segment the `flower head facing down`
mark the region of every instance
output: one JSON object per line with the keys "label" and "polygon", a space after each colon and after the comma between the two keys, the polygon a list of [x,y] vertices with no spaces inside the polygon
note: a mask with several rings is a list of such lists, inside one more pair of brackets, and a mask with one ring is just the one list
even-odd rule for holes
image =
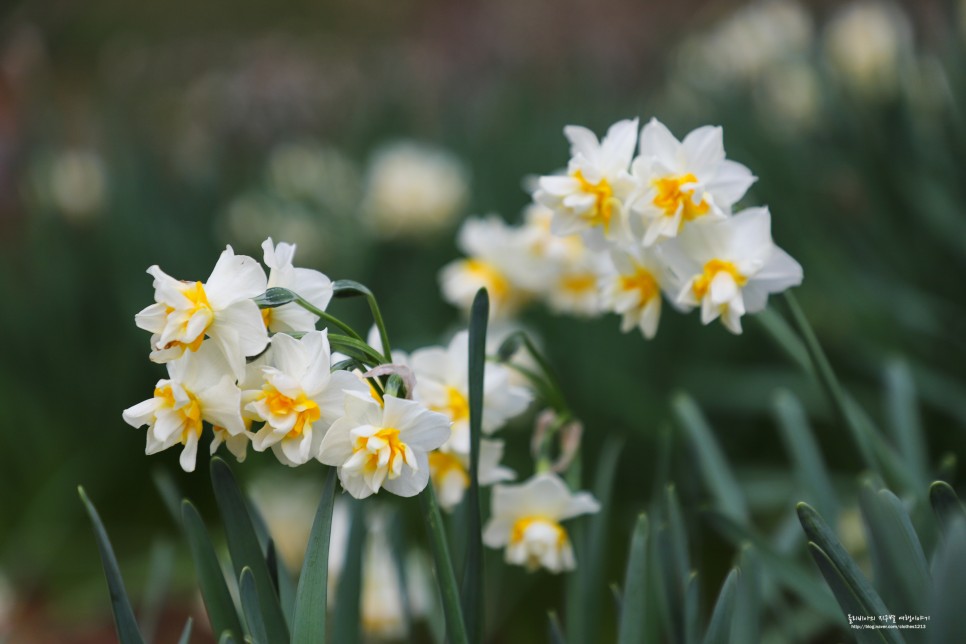
{"label": "flower head facing down", "polygon": [[278,334],[272,337],[272,365],[262,367],[262,386],[259,392],[246,392],[246,411],[265,423],[252,439],[252,444],[256,451],[263,451],[270,446],[281,462],[291,466],[303,464],[317,455],[322,436],[331,424],[343,414],[345,391],[366,392],[368,387],[354,375],[345,371],[330,372],[331,360],[327,332],[312,331],[297,339],[285,334]]}
{"label": "flower head facing down", "polygon": [[152,397],[123,411],[122,418],[133,427],[148,426],[146,448],[146,454],[154,454],[180,443],[183,447],[180,463],[184,470],[190,472],[195,469],[197,447],[205,421],[222,429],[228,436],[245,438],[245,426],[240,413],[241,392],[237,386],[219,349],[211,344],[205,344],[196,351],[186,353],[181,359],[167,363],[169,378],[158,381]]}
{"label": "flower head facing down", "polygon": [[[461,502],[470,483],[470,471],[469,455],[438,450],[429,454],[429,464],[432,480],[437,496],[439,504],[444,510],[451,511]],[[504,448],[503,441],[482,439],[480,443],[479,466],[479,485],[484,486],[512,480],[517,476],[508,468],[500,465]]]}
{"label": "flower head facing down", "polygon": [[332,424],[321,443],[318,458],[322,463],[337,467],[340,480],[343,486],[353,497],[361,499],[377,493],[383,488],[394,494],[406,497],[416,496],[428,483],[430,474],[427,454],[443,445],[450,436],[449,419],[442,414],[431,411],[416,402],[386,395],[382,407],[366,393],[347,392],[345,396],[345,415]]}
{"label": "flower head facing down", "polygon": [[263,350],[268,342],[268,336],[260,311],[252,299],[265,291],[267,283],[264,269],[253,259],[246,256],[236,256],[229,245],[223,252],[206,282],[183,282],[168,276],[157,266],[151,266],[147,272],[153,276],[156,303],[145,308],[135,318],[137,326],[152,333],[150,359],[155,362],[164,363],[180,358],[187,351],[197,351],[207,337],[220,349],[236,377],[242,377],[246,357],[256,355]]}
{"label": "flower head facing down", "polygon": [[[416,376],[416,385],[413,392],[413,398],[432,410],[444,414],[452,423],[452,437],[443,449],[467,455],[470,448],[469,423],[469,334],[465,330],[455,335],[447,347],[428,347],[413,352],[409,362]],[[530,390],[509,384],[509,370],[504,366],[488,362],[485,367],[483,384],[484,394],[482,420],[482,429],[484,433],[490,434],[501,428],[507,421],[526,410],[532,398]]]}
{"label": "flower head facing down", "polygon": [[656,119],[652,119],[642,130],[640,140],[640,154],[633,162],[631,172],[637,184],[635,192],[629,199],[629,206],[634,215],[630,221],[631,230],[644,246],[650,246],[664,238],[673,238],[690,222],[708,217],[720,219],[730,214],[731,208],[745,193],[756,179],[744,165],[725,159],[722,128],[706,126],[693,131],[679,142],[668,129]]}
{"label": "flower head facing down", "polygon": [[700,306],[702,323],[707,324],[719,317],[728,330],[736,334],[741,333],[740,318],[746,313],[755,313],[765,308],[769,294],[781,292],[802,282],[802,267],[772,241],[768,208],[749,208],[729,219],[690,228],[678,238],[664,246],[665,255],[679,287],[676,303],[686,310]]}
{"label": "flower head facing down", "polygon": [[[293,263],[296,245],[282,242],[276,244],[269,238],[262,243],[265,264],[270,269],[267,286],[284,288],[294,292],[320,310],[325,310],[333,296],[333,287],[330,279],[319,271],[294,267]],[[270,332],[305,332],[315,330],[319,317],[295,303],[290,303],[279,307],[262,309],[261,313],[266,326]]]}
{"label": "flower head facing down", "polygon": [[576,562],[568,534],[561,522],[580,515],[599,511],[599,503],[587,492],[572,494],[564,482],[555,473],[542,473],[521,484],[512,486],[498,485],[494,487],[492,501],[492,515],[484,530],[483,541],[490,548],[505,548],[505,558],[508,563],[525,566],[532,571],[542,567],[554,573],[575,569]]}
{"label": "flower head facing down", "polygon": [[622,120],[611,126],[603,140],[599,141],[594,133],[586,128],[572,125],[565,128],[564,133],[571,144],[571,156],[566,175],[545,176],[540,178],[534,197],[536,202],[549,208],[554,212],[553,231],[559,235],[582,234],[593,246],[600,246],[604,240],[612,241],[626,238],[626,225],[623,201],[634,187],[628,171],[637,138],[638,120]]}

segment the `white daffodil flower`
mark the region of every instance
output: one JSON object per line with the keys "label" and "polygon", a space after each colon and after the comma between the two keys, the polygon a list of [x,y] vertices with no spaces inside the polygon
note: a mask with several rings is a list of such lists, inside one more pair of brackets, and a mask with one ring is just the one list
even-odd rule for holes
{"label": "white daffodil flower", "polygon": [[605,267],[605,254],[585,250],[581,255],[572,258],[569,262],[560,266],[554,281],[544,293],[544,297],[549,308],[556,313],[562,313],[585,317],[595,317],[601,313],[601,300],[599,296],[598,282]]}
{"label": "white daffodil flower", "polygon": [[770,228],[770,214],[767,208],[749,208],[725,220],[689,227],[680,237],[666,243],[662,248],[669,267],[676,277],[680,288],[675,302],[687,310],[700,306],[702,323],[707,324],[719,317],[726,328],[734,334],[741,333],[740,317],[746,313],[757,313],[765,308],[769,294],[780,292],[800,284],[803,278],[802,266],[773,243]]}
{"label": "white daffodil flower", "polygon": [[[284,288],[294,292],[319,309],[324,311],[332,298],[333,292],[332,282],[327,276],[316,270],[293,267],[293,260],[297,245],[280,242],[276,246],[270,237],[262,243],[265,264],[270,269],[267,286]],[[266,326],[272,333],[285,332],[306,332],[315,330],[318,317],[295,303],[290,303],[279,307],[262,309],[261,313]]]}
{"label": "white daffodil flower", "polygon": [[540,177],[534,200],[554,211],[553,232],[560,235],[582,234],[590,245],[600,248],[604,241],[625,240],[627,235],[624,201],[632,191],[634,183],[628,172],[635,147],[638,129],[638,119],[620,121],[610,127],[602,141],[598,141],[596,135],[587,128],[572,125],[565,127],[564,133],[571,144],[571,157],[566,174]]}
{"label": "white daffodil flower", "polygon": [[212,427],[214,437],[210,444],[210,454],[214,455],[223,443],[239,462],[244,462],[247,456],[247,448],[253,436],[250,430],[254,422],[260,420],[257,415],[247,409],[248,404],[252,402],[260,395],[263,382],[262,368],[270,364],[271,356],[271,345],[256,358],[246,363],[244,377],[236,383],[242,392],[241,399],[241,408],[240,412],[245,426],[245,433],[232,435],[225,428],[214,425]]}
{"label": "white daffodil flower", "polygon": [[[432,479],[440,507],[447,511],[451,511],[461,502],[470,483],[469,468],[470,470],[469,454],[462,454],[437,450],[429,454],[429,465]],[[504,441],[482,439],[480,443],[479,466],[479,485],[484,486],[515,479],[516,475],[511,469],[500,465],[504,449]]]}
{"label": "white daffodil flower", "polygon": [[621,331],[625,333],[636,327],[648,339],[653,338],[657,331],[660,318],[662,301],[662,287],[669,283],[666,267],[657,249],[634,246],[621,249],[612,249],[610,253],[610,263],[600,281],[599,285],[603,308],[622,315]]}
{"label": "white daffodil flower", "polygon": [[357,377],[346,371],[330,372],[330,349],[326,330],[307,333],[299,340],[285,334],[278,334],[272,337],[272,365],[262,368],[263,384],[261,390],[246,406],[246,410],[265,423],[253,436],[252,445],[256,451],[263,451],[270,446],[280,462],[290,466],[300,465],[315,457],[324,434],[331,424],[343,414],[345,391],[366,392],[367,388]]}
{"label": "white daffodil flower", "polygon": [[207,337],[221,350],[237,379],[243,376],[246,357],[259,354],[268,343],[268,335],[260,311],[252,299],[265,291],[267,282],[264,271],[257,261],[247,256],[236,256],[229,245],[220,257],[207,281],[186,282],[177,280],[167,275],[157,266],[151,266],[147,272],[153,276],[156,303],[145,308],[135,318],[137,326],[152,333],[150,359],[155,362],[164,363],[179,358],[187,351],[197,351]]}
{"label": "white daffodil flower", "polygon": [[468,257],[451,262],[442,268],[439,275],[440,285],[444,299],[465,312],[469,310],[478,289],[486,287],[490,300],[490,315],[493,320],[513,316],[530,295],[519,287],[516,277],[527,272],[518,265],[522,256],[514,251],[516,240],[515,231],[496,215],[491,215],[485,218],[472,218],[465,221],[461,227],[457,237],[457,245]]}
{"label": "white daffodil flower", "polygon": [[[447,347],[438,346],[424,348],[414,351],[410,357],[410,364],[416,376],[416,385],[413,392],[413,398],[432,410],[444,414],[452,423],[452,436],[442,450],[467,455],[470,448],[469,421],[469,366],[468,359],[469,335],[466,330],[455,335]],[[526,410],[532,399],[532,394],[526,388],[510,385],[510,371],[504,366],[488,362],[484,367],[482,431],[487,434],[491,434],[505,425],[507,421]]]}
{"label": "white daffodil flower", "polygon": [[531,572],[542,567],[554,573],[575,569],[576,562],[568,534],[560,522],[583,514],[596,513],[601,507],[589,492],[571,493],[567,486],[555,473],[544,473],[536,475],[522,484],[510,486],[498,485],[494,487],[491,508],[492,515],[484,529],[483,542],[490,548],[505,548],[505,560],[510,564],[526,566]]}
{"label": "white daffodil flower", "polygon": [[394,494],[405,497],[415,496],[425,488],[429,480],[428,452],[439,448],[450,436],[449,419],[442,414],[428,410],[420,403],[386,395],[382,407],[367,394],[348,390],[345,395],[345,415],[334,422],[322,440],[318,455],[321,462],[338,468],[338,474],[343,487],[355,498],[362,499],[377,493],[383,488]]}
{"label": "white daffodil flower", "polygon": [[134,427],[148,426],[146,448],[146,454],[154,454],[179,443],[184,446],[180,458],[181,467],[188,472],[194,471],[198,444],[203,428],[203,421],[222,428],[231,436],[244,435],[245,428],[240,411],[241,391],[237,386],[219,349],[211,344],[205,344],[196,351],[187,353],[180,359],[167,363],[168,377],[157,382],[153,397],[127,409],[122,414],[123,420]]}
{"label": "white daffodil flower", "polygon": [[657,119],[652,119],[641,131],[639,156],[633,160],[631,172],[637,185],[628,202],[631,211],[630,228],[636,238],[649,247],[663,238],[674,238],[690,222],[703,218],[719,219],[730,215],[732,206],[741,198],[756,179],[745,166],[725,158],[722,128],[709,126],[701,127],[691,132],[680,142]]}

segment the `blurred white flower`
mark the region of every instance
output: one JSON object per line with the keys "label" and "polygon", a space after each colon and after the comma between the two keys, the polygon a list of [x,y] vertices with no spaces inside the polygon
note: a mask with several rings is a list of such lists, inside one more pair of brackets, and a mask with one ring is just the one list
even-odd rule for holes
{"label": "blurred white flower", "polygon": [[146,454],[153,454],[180,443],[183,447],[179,465],[188,473],[195,470],[197,448],[203,427],[203,420],[223,429],[233,436],[245,435],[245,426],[241,416],[241,392],[230,373],[227,363],[218,348],[209,343],[202,346],[195,352],[188,352],[182,358],[167,363],[168,379],[158,380],[153,397],[125,410],[122,414],[124,421],[136,428],[147,425]]}
{"label": "blurred white flower", "polygon": [[676,302],[687,310],[700,306],[702,323],[707,324],[719,317],[726,328],[734,334],[741,333],[741,317],[746,313],[756,313],[765,308],[769,294],[783,291],[802,282],[802,267],[772,241],[768,208],[749,208],[728,219],[690,227],[682,235],[662,246],[666,260],[680,287]]}
{"label": "blurred white flower", "polygon": [[362,629],[366,635],[383,640],[400,640],[407,636],[407,619],[404,602],[404,590],[399,568],[395,559],[393,548],[387,534],[384,520],[377,516],[371,523],[365,544],[362,571],[363,577],[362,582],[361,613]]}
{"label": "blurred white flower", "polygon": [[478,289],[486,287],[490,300],[490,316],[494,319],[512,317],[531,295],[512,279],[522,272],[520,264],[526,260],[524,255],[515,251],[519,243],[517,232],[496,215],[491,215],[485,218],[472,218],[465,221],[458,234],[457,244],[468,257],[451,262],[442,268],[439,275],[440,285],[444,299],[465,312],[469,310]]}
{"label": "blurred white flower", "polygon": [[[319,481],[299,478],[277,472],[271,475],[259,475],[249,487],[249,495],[258,511],[264,519],[280,559],[291,572],[300,570],[308,542],[313,520],[318,506],[322,487]],[[330,548],[330,562],[340,546],[344,546],[345,534],[348,530],[347,520],[344,516],[346,508],[338,500],[334,506]]]}
{"label": "blurred white flower", "polygon": [[384,396],[384,407],[373,401],[370,395],[348,390],[345,395],[345,415],[334,422],[323,439],[319,450],[318,459],[325,464],[338,467],[338,474],[344,489],[356,498],[366,498],[384,488],[394,494],[406,497],[414,496],[423,490],[428,483],[430,474],[427,453],[440,447],[450,436],[449,421],[446,416],[428,410],[419,403],[390,396]]}
{"label": "blurred white flower", "polygon": [[774,65],[765,71],[755,94],[756,107],[763,119],[776,134],[792,137],[800,135],[802,129],[811,127],[817,123],[821,100],[821,88],[819,79],[813,66],[803,61],[790,62]]}
{"label": "blurred white flower", "polygon": [[343,414],[345,391],[367,392],[367,388],[357,377],[346,371],[330,372],[330,350],[326,331],[311,331],[298,340],[286,334],[275,334],[272,339],[272,365],[262,367],[264,382],[260,393],[246,405],[246,410],[266,423],[251,439],[255,451],[263,451],[270,446],[280,462],[290,466],[300,465],[316,457],[324,434],[331,424]]}
{"label": "blurred white flower", "polygon": [[325,221],[317,217],[315,213],[300,202],[280,197],[270,192],[258,191],[248,191],[237,196],[231,201],[218,221],[219,233],[237,243],[239,247],[253,252],[261,246],[267,237],[275,235],[283,239],[297,239],[301,260],[314,262],[327,258],[331,250],[330,243],[331,232]]}
{"label": "blurred white flower", "polygon": [[558,266],[558,271],[549,287],[542,294],[549,308],[556,313],[562,313],[584,317],[593,317],[601,313],[601,305],[598,282],[606,261],[604,252],[594,252],[586,248]]}
{"label": "blurred white flower", "polygon": [[571,144],[571,158],[565,175],[541,176],[538,187],[533,196],[535,201],[553,211],[553,232],[561,235],[582,234],[588,243],[599,248],[605,241],[624,240],[627,234],[623,200],[634,186],[628,173],[637,138],[638,120],[621,120],[610,127],[602,141],[598,141],[596,135],[587,128],[571,125],[564,128],[564,133]]}
{"label": "blurred white flower", "polygon": [[266,173],[269,183],[278,195],[286,199],[297,200],[308,200],[325,207],[331,214],[347,217],[355,215],[361,190],[359,172],[354,163],[340,151],[334,148],[303,141],[278,144],[270,151],[266,165]]}
{"label": "blurred white flower", "polygon": [[599,282],[603,307],[622,316],[621,331],[625,333],[636,327],[646,338],[651,339],[656,334],[660,318],[662,288],[668,284],[667,270],[657,248],[630,247],[625,249],[612,249],[610,253],[610,264]]}
{"label": "blurred white flower", "polygon": [[157,266],[151,266],[147,272],[153,276],[156,303],[147,307],[135,316],[137,326],[152,333],[150,359],[155,362],[164,363],[179,358],[187,351],[197,351],[206,337],[220,349],[237,379],[244,375],[246,357],[259,354],[268,343],[268,336],[261,313],[252,299],[266,291],[267,280],[264,271],[257,261],[247,256],[236,256],[229,245],[222,253],[206,283],[179,281],[167,275]]}
{"label": "blurred white flower", "polygon": [[[457,452],[439,450],[429,453],[429,463],[432,481],[435,489],[440,507],[450,512],[461,502],[470,483],[469,468],[470,470],[469,453],[461,454]],[[514,472],[508,468],[500,465],[504,448],[503,441],[482,439],[480,443],[479,468],[479,484],[484,487],[495,483],[514,480],[516,476]]]}
{"label": "blurred white flower", "polygon": [[[442,449],[464,455],[469,453],[470,444],[469,427],[469,365],[468,360],[469,336],[467,331],[462,331],[454,336],[447,347],[437,346],[418,349],[410,355],[410,364],[416,376],[416,385],[413,392],[413,398],[432,410],[442,414],[451,421],[451,437]],[[505,425],[510,419],[526,410],[532,399],[532,393],[525,388],[509,385],[509,371],[507,367],[489,361],[485,364],[483,390],[482,432],[491,434]]]}
{"label": "blurred white flower", "polygon": [[[293,261],[297,245],[279,242],[276,246],[270,237],[262,243],[265,264],[270,270],[267,284],[268,288],[279,287],[291,290],[319,309],[324,311],[332,298],[333,290],[331,280],[319,271],[293,267]],[[318,317],[295,303],[290,303],[279,307],[262,309],[261,312],[267,328],[272,332],[305,332],[314,330]]]}
{"label": "blurred white flower", "polygon": [[745,5],[709,30],[690,37],[679,47],[674,71],[671,75],[673,79],[720,91],[732,90],[737,85],[752,83],[776,64],[802,58],[811,49],[814,29],[811,16],[800,3],[788,0],[766,0]]}
{"label": "blurred white flower", "polygon": [[842,9],[827,26],[824,35],[824,51],[831,70],[846,89],[866,98],[878,99],[892,97],[898,89],[901,67],[912,48],[912,30],[907,17],[901,9],[894,5],[874,0],[861,0]]}
{"label": "blurred white flower", "polygon": [[385,147],[374,154],[367,173],[363,210],[374,230],[379,236],[388,237],[400,236],[419,237],[446,229],[469,199],[469,172],[456,156],[444,150],[413,142],[398,142]]}
{"label": "blurred white flower", "polygon": [[745,193],[756,179],[745,165],[725,159],[722,128],[706,126],[693,130],[680,143],[667,128],[654,118],[642,128],[639,155],[633,160],[632,173],[637,186],[629,200],[631,232],[646,246],[650,246],[662,239],[675,237],[687,224],[701,218],[723,218],[730,214],[731,208]]}
{"label": "blurred white flower", "polygon": [[490,548],[505,548],[505,558],[508,563],[525,566],[531,571],[543,567],[554,573],[575,569],[576,562],[568,534],[560,522],[581,515],[599,511],[599,503],[587,492],[572,494],[564,482],[554,473],[537,474],[523,484],[511,486],[499,485],[494,487],[491,507],[492,515],[484,530],[483,541]]}
{"label": "blurred white flower", "polygon": [[105,165],[100,155],[93,149],[73,149],[60,152],[52,157],[50,169],[50,189],[53,203],[66,219],[77,222],[84,222],[102,214],[107,196],[107,175]]}

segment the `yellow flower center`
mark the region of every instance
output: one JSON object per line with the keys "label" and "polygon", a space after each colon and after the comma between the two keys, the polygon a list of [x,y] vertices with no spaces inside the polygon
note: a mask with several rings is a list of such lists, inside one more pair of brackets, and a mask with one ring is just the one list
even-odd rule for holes
{"label": "yellow flower center", "polygon": [[464,394],[453,386],[446,386],[447,401],[442,405],[437,405],[431,406],[431,410],[447,415],[454,423],[467,420],[469,419],[469,405],[468,400]]}
{"label": "yellow flower center", "polygon": [[[184,321],[181,326],[181,335],[186,334],[189,323],[199,311],[206,311],[208,318],[208,322],[194,340],[188,343],[176,340],[165,344],[164,349],[180,347],[182,354],[184,350],[197,351],[200,347],[207,331],[215,318],[202,283],[198,281],[193,284],[189,283],[181,292],[191,303],[191,308],[186,311]],[[167,307],[167,314],[174,313],[175,309]]]}
{"label": "yellow flower center", "polygon": [[591,273],[575,273],[577,274],[566,275],[560,279],[560,287],[566,292],[578,295],[584,294],[596,288],[597,282],[596,274]]}
{"label": "yellow flower center", "polygon": [[307,398],[305,394],[301,393],[294,399],[283,394],[270,385],[266,385],[263,389],[262,397],[272,414],[280,416],[287,416],[293,413],[297,415],[295,424],[285,438],[298,438],[303,433],[306,423],[311,424],[319,420],[321,416],[320,408],[315,402]]}
{"label": "yellow flower center", "polygon": [[261,310],[261,314],[263,322],[266,328],[270,328],[269,327],[272,321],[273,308],[265,308]]}
{"label": "yellow flower center", "polygon": [[637,291],[639,295],[639,305],[643,306],[653,298],[659,295],[660,289],[658,282],[650,271],[641,266],[637,266],[635,272],[631,274],[627,274],[619,276],[619,288],[624,291]]}
{"label": "yellow flower center", "polygon": [[[192,393],[185,390],[185,392],[188,396],[189,402],[177,409],[183,424],[182,434],[180,439],[182,444],[186,444],[189,436],[193,434],[197,437],[201,436],[203,426],[203,422],[201,416],[201,407],[197,399]],[[174,393],[170,385],[166,385],[155,389],[154,396],[163,400],[163,406],[170,408],[174,408],[176,404]]]}
{"label": "yellow flower center", "polygon": [[601,226],[608,233],[613,213],[613,206],[615,201],[612,187],[606,179],[602,179],[596,184],[590,183],[583,175],[582,170],[578,170],[571,176],[578,181],[581,191],[595,196],[595,203],[590,212],[583,215],[584,219],[593,227]]}
{"label": "yellow flower center", "polygon": [[438,487],[442,486],[442,481],[447,478],[450,474],[454,473],[458,474],[464,486],[469,486],[470,482],[469,476],[462,463],[457,456],[451,453],[446,453],[438,451],[433,451],[428,454],[430,471],[434,484]]}
{"label": "yellow flower center", "polygon": [[695,204],[694,199],[694,190],[682,190],[681,185],[697,182],[696,178],[691,172],[683,175],[666,177],[653,180],[652,184],[657,192],[652,203],[668,217],[673,217],[681,209],[682,225],[686,221],[691,221],[706,214],[711,208],[705,201]]}
{"label": "yellow flower center", "polygon": [[747,282],[747,278],[740,273],[732,262],[718,259],[712,259],[705,264],[701,275],[694,279],[692,286],[693,293],[698,301],[702,300],[709,290],[711,283],[718,273],[723,271],[730,274],[738,286],[742,286]]}
{"label": "yellow flower center", "polygon": [[523,542],[525,538],[527,530],[534,525],[540,524],[549,528],[556,534],[556,544],[558,548],[563,547],[568,541],[567,531],[556,521],[544,517],[536,516],[529,516],[518,519],[513,525],[511,529],[510,541],[511,545],[517,545]]}
{"label": "yellow flower center", "polygon": [[403,463],[415,469],[416,465],[415,458],[409,446],[399,439],[400,430],[393,428],[383,428],[368,436],[355,437],[353,448],[353,454],[368,453],[367,457],[360,469],[367,474],[371,474],[382,468],[387,468],[389,480],[399,477]]}
{"label": "yellow flower center", "polygon": [[464,267],[470,275],[484,284],[492,298],[499,300],[506,299],[510,291],[510,286],[508,281],[504,275],[491,264],[485,261],[477,259],[468,259],[464,261]]}

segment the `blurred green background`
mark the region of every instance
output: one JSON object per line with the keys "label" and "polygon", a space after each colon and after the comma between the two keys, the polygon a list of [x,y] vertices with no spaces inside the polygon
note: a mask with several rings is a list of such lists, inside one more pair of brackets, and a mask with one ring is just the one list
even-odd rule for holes
{"label": "blurred green background", "polygon": [[[157,538],[179,541],[152,482],[151,470],[165,468],[205,508],[212,508],[204,467],[192,476],[179,472],[176,452],[144,457],[144,434],[123,424],[120,410],[147,397],[163,370],[147,361],[147,335],[134,327],[133,315],[152,300],[149,264],[180,278],[204,280],[225,243],[259,258],[264,237],[299,243],[298,263],[369,285],[379,298],[396,346],[409,349],[439,342],[462,321],[438,294],[437,271],[458,254],[453,238],[463,216],[495,212],[516,223],[527,200],[524,177],[554,171],[568,160],[562,126],[578,122],[601,132],[619,118],[657,116],[679,136],[704,123],[724,125],[727,153],[761,177],[745,202],[771,206],[775,240],[803,264],[806,278],[798,297],[841,375],[873,418],[881,418],[882,368],[897,355],[908,361],[920,393],[933,460],[961,452],[966,434],[966,80],[963,76],[964,3],[892,4],[578,1],[410,2],[123,2],[91,2],[14,2],[0,9],[0,406],[0,632],[15,642],[96,642],[111,638],[106,588],[75,486],[82,483],[103,514],[134,596],[143,595]],[[587,320],[559,317],[534,307],[522,319],[541,339],[585,428],[585,459],[593,461],[606,435],[625,436],[613,517],[615,554],[604,576],[617,580],[632,518],[650,497],[660,429],[669,422],[668,395],[686,389],[706,410],[750,497],[769,503],[795,502],[779,438],[769,420],[773,391],[783,386],[797,393],[816,422],[825,457],[844,478],[859,472],[858,458],[811,383],[790,364],[753,319],[739,338],[668,310],[655,341],[620,334],[616,317]],[[418,225],[420,194],[382,197],[392,206],[413,198],[410,210],[379,212],[377,161],[403,139],[431,151],[465,189]],[[504,608],[495,641],[522,641],[545,634],[544,612],[560,602],[560,581],[546,576],[537,599]],[[179,543],[175,580],[165,611],[198,613],[191,570]],[[685,450],[676,450],[672,471],[686,506],[702,503]],[[698,523],[702,560],[722,577],[732,552]],[[528,475],[526,419],[507,432],[511,463]],[[254,455],[239,471],[245,480],[282,467],[268,455]],[[368,327],[364,304],[349,300],[333,304],[339,315]],[[303,470],[281,475],[315,480],[320,472]]]}

